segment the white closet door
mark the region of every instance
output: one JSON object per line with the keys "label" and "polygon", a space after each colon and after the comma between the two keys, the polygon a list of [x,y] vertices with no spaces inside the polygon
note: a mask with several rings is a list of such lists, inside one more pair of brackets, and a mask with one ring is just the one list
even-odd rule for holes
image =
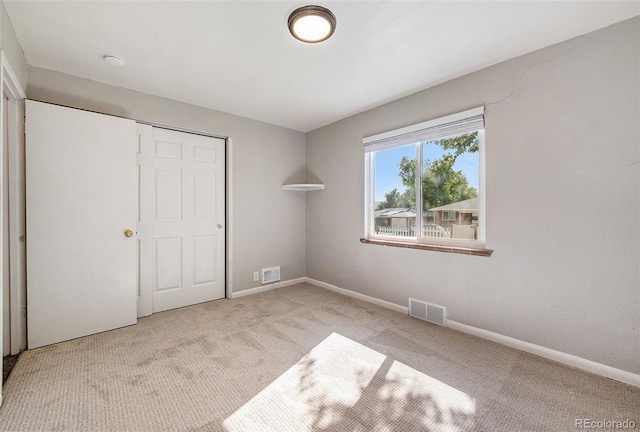
{"label": "white closet door", "polygon": [[152,140],[143,141],[142,153],[150,156],[141,158],[143,165],[148,160],[153,168],[140,170],[152,176],[153,190],[141,190],[142,195],[151,193],[153,198],[141,200],[153,207],[148,213],[151,219],[151,247],[142,249],[152,251],[152,310],[156,312],[223,298],[225,291],[225,140],[163,129],[153,128]]}
{"label": "white closet door", "polygon": [[[136,285],[137,247],[135,238],[137,202],[136,143],[136,125],[134,121],[32,101],[26,101],[26,164],[28,345],[30,349],[136,323]],[[132,230],[134,236],[126,237],[126,230]]]}

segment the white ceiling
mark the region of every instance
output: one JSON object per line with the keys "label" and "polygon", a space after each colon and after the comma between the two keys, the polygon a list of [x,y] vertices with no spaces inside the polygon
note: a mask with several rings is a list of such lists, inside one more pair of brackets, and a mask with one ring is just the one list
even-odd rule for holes
{"label": "white ceiling", "polygon": [[[640,14],[640,1],[561,2],[547,1],[469,1],[465,2],[401,1],[203,1],[4,1],[29,65],[57,71],[303,131],[307,131],[462,75]],[[337,30],[331,39],[319,44],[304,44],[291,37],[287,28],[287,17],[296,7],[318,3],[331,9],[337,18]],[[126,64],[119,69],[102,61],[103,54],[112,54],[125,58]]]}

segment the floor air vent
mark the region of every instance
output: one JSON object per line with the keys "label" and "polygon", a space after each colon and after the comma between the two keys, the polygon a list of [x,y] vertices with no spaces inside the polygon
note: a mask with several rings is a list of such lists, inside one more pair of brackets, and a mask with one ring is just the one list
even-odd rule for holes
{"label": "floor air vent", "polygon": [[280,279],[280,268],[281,267],[277,266],[275,267],[265,268],[261,270],[262,276],[262,284],[265,284],[277,281],[281,280]]}
{"label": "floor air vent", "polygon": [[446,327],[446,308],[442,306],[437,305],[410,298],[409,301],[409,315],[413,317]]}

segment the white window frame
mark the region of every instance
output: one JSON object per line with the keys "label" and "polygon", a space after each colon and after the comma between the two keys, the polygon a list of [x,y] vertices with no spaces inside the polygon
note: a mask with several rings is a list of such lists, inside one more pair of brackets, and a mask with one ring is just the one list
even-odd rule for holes
{"label": "white window frame", "polygon": [[[466,119],[482,116],[482,122],[484,126],[484,106],[398,129],[363,138],[363,143],[365,147],[364,158],[364,193],[364,235],[365,239],[387,240],[396,242],[428,244],[432,245],[484,249],[486,244],[486,198],[485,175],[485,132],[484,127],[476,129],[478,133],[479,158],[478,203],[479,224],[478,225],[477,240],[432,238],[422,237],[412,238],[389,236],[376,236],[374,232],[375,226],[375,155],[378,151],[410,144],[413,136],[419,137],[415,140],[417,165],[416,172],[422,173],[422,147],[421,143],[426,141],[419,138],[424,130],[446,130],[450,125],[462,122]],[[416,217],[416,232],[422,232],[423,217]],[[422,192],[421,187],[423,182],[419,181],[416,186],[417,199],[421,200]],[[457,135],[464,132],[441,136],[443,137]],[[416,209],[417,216],[421,210]],[[406,140],[410,141],[402,144]]]}

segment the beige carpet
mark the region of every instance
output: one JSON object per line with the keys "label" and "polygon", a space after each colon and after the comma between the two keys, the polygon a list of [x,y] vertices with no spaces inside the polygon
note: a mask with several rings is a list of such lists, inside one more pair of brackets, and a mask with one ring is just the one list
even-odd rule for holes
{"label": "beige carpet", "polygon": [[576,419],[635,421],[640,429],[640,389],[565,366],[318,288],[302,284],[233,300],[222,300],[162,313],[139,320],[137,325],[30,351],[22,355],[3,390],[4,404],[0,411],[0,430],[25,431],[57,430],[84,431],[357,431],[574,431]]}

